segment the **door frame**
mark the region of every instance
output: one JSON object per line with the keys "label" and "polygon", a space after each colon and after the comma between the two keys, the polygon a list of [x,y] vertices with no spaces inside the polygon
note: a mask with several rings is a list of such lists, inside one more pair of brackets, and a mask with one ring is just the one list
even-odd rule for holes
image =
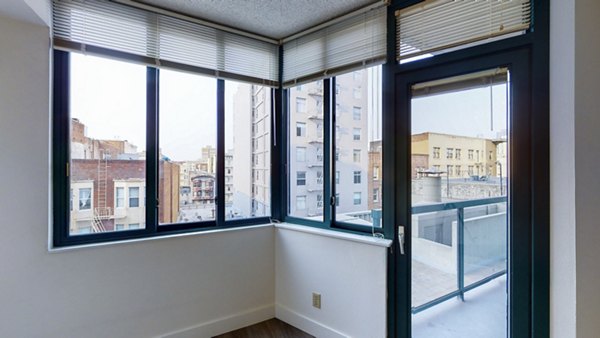
{"label": "door frame", "polygon": [[[390,297],[394,324],[389,336],[398,337],[411,337],[411,190],[410,186],[411,178],[411,114],[410,87],[416,83],[455,76],[498,67],[508,67],[510,76],[510,97],[509,126],[510,136],[509,149],[511,178],[508,187],[508,224],[509,232],[508,257],[519,257],[519,259],[509,259],[507,270],[509,276],[508,283],[508,332],[510,337],[529,337],[532,330],[532,250],[533,200],[532,187],[535,181],[532,172],[532,136],[531,53],[529,48],[518,48],[507,51],[451,60],[394,73],[394,121],[385,125],[387,135],[392,135],[394,152],[395,184],[392,188],[395,196],[393,232],[390,236],[395,240],[389,258],[392,290]],[[397,231],[397,225],[404,225],[406,242],[404,249],[405,254],[401,256]]]}

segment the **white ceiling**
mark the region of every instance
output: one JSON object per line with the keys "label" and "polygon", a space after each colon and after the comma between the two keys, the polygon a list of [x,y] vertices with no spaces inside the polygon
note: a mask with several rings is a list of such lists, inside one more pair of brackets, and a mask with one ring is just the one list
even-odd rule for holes
{"label": "white ceiling", "polygon": [[378,1],[372,0],[135,0],[135,1],[198,18],[221,24],[275,39],[279,39],[289,36],[306,29],[365,6]]}

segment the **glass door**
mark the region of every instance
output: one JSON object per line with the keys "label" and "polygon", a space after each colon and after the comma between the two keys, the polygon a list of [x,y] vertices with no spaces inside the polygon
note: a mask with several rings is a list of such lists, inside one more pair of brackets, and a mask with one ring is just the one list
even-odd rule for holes
{"label": "glass door", "polygon": [[400,182],[397,186],[398,254],[395,261],[397,273],[397,336],[418,338],[435,337],[471,337],[502,338],[527,326],[529,307],[529,235],[527,228],[530,195],[523,187],[528,186],[529,146],[528,97],[515,94],[517,89],[527,84],[526,71],[513,83],[513,74],[522,69],[518,63],[494,63],[493,59],[477,63],[438,66],[397,76],[397,128],[399,136],[396,143]]}

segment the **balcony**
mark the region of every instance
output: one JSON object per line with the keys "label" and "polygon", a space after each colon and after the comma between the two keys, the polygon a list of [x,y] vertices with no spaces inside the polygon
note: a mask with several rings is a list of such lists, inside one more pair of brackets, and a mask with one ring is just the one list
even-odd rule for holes
{"label": "balcony", "polygon": [[459,337],[473,336],[506,337],[507,300],[506,276],[507,228],[506,196],[481,199],[413,206],[412,211],[412,291],[413,337],[442,337],[446,336]]}

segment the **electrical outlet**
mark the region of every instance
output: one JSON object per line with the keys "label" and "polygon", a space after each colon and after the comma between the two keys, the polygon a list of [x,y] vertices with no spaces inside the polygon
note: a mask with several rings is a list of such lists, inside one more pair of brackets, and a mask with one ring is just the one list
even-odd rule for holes
{"label": "electrical outlet", "polygon": [[313,292],[312,295],[312,303],[313,307],[320,309],[321,309],[321,294]]}

